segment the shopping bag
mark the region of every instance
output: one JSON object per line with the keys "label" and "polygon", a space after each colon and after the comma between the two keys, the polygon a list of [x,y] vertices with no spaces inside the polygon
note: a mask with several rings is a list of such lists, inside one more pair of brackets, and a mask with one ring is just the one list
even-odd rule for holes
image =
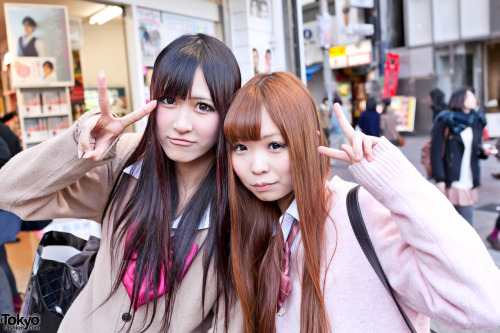
{"label": "shopping bag", "polygon": [[100,239],[91,235],[88,241],[75,236],[69,233],[55,231],[51,231],[44,234],[39,244],[21,312],[21,316],[28,317],[36,314],[40,319],[40,332],[57,332],[59,325],[73,302],[88,282],[89,277],[94,265],[95,259],[100,243]]}

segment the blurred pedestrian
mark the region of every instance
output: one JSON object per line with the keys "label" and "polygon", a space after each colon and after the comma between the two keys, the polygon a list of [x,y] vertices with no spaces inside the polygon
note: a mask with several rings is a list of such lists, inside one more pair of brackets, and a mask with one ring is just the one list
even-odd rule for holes
{"label": "blurred pedestrian", "polygon": [[358,123],[359,127],[364,134],[371,136],[380,137],[380,114],[376,111],[377,105],[376,101],[374,97],[368,97],[366,104],[366,111],[362,112],[359,118]]}
{"label": "blurred pedestrian", "polygon": [[[22,304],[21,298],[17,288],[15,277],[9,264],[7,259],[7,255],[5,247],[5,243],[16,241],[16,236],[20,229],[21,223],[21,219],[11,212],[0,210],[0,222],[2,226],[2,232],[0,238],[0,267],[8,283],[7,285],[3,284],[1,288],[7,286],[14,309],[17,314],[19,312]],[[10,129],[7,125],[0,121],[0,169],[8,162],[7,161],[22,150],[19,139]]]}
{"label": "blurred pedestrian", "polygon": [[391,101],[391,97],[383,99],[383,110],[380,119],[380,136],[384,136],[392,143],[397,146],[402,146],[404,141],[404,140],[397,130],[396,128],[397,120],[397,116],[391,106],[390,107]]}
{"label": "blurred pedestrian", "polygon": [[460,88],[453,93],[448,104],[448,110],[441,111],[435,121],[431,133],[431,158],[432,172],[436,182],[436,186],[445,194],[456,209],[472,226],[473,222],[473,205],[477,200],[477,188],[480,184],[480,177],[479,158],[486,159],[490,151],[482,147],[482,133],[486,123],[485,116],[475,111],[478,106],[477,99],[471,88]]}
{"label": "blurred pedestrian", "polygon": [[446,110],[447,106],[445,100],[445,95],[443,91],[438,88],[437,88],[430,90],[430,95],[432,102],[431,108],[433,113],[433,121],[435,120],[437,116],[441,111]]}
{"label": "blurred pedestrian", "polygon": [[331,106],[330,107],[328,99],[329,98],[325,97],[320,105],[318,110],[319,114],[320,121],[326,138],[329,139],[329,129],[331,125],[331,121],[330,119],[332,116],[333,110]]}

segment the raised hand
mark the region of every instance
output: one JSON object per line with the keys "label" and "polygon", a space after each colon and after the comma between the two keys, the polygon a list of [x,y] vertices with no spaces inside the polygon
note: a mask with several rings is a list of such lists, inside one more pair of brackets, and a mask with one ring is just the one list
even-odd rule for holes
{"label": "raised hand", "polygon": [[355,131],[345,116],[340,105],[336,102],[333,107],[336,116],[338,120],[343,133],[351,145],[344,144],[341,146],[342,150],[335,149],[322,146],[318,147],[318,152],[331,158],[344,161],[352,165],[353,164],[361,161],[365,156],[368,161],[372,161],[373,157],[372,150],[374,146],[378,143],[380,139],[376,137],[366,135],[359,131]]}
{"label": "raised hand", "polygon": [[[101,113],[90,117],[84,123],[80,125],[80,134],[78,144],[78,157],[96,161],[100,160],[104,155],[116,138],[124,131],[126,127],[141,119],[155,109],[157,102],[153,100],[140,109],[133,112],[119,119],[110,112],[109,100],[107,92],[107,88],[106,79],[104,73],[100,72],[97,77],[98,85],[98,102]],[[95,142],[92,150],[91,142],[92,138]]]}

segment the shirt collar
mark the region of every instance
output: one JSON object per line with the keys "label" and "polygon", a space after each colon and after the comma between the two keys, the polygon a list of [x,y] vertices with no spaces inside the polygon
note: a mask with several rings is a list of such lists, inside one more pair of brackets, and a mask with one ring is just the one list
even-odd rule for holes
{"label": "shirt collar", "polygon": [[[124,172],[137,179],[139,179],[139,177],[141,172],[143,161],[141,160],[132,164],[124,169],[123,172]],[[210,209],[210,205],[209,205],[206,210],[204,215],[200,222],[198,229],[200,230],[203,229],[208,229],[210,224],[209,215]],[[172,229],[177,229],[181,217],[177,217],[172,223]]]}
{"label": "shirt collar", "polygon": [[284,238],[286,240],[290,232],[292,227],[295,220],[300,221],[299,217],[297,205],[296,200],[294,199],[285,212],[280,218],[280,223]]}

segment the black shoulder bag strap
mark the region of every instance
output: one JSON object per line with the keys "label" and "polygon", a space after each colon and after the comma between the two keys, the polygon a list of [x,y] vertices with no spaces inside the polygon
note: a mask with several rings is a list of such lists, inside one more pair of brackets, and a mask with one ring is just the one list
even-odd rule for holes
{"label": "black shoulder bag strap", "polygon": [[[417,333],[415,329],[397,300],[386,276],[381,266],[367,231],[361,212],[358,199],[358,193],[360,186],[359,184],[348,192],[346,201],[348,214],[351,225],[355,235],[364,253],[380,280],[391,296],[405,322],[411,333]],[[432,329],[430,333],[435,333]]]}

